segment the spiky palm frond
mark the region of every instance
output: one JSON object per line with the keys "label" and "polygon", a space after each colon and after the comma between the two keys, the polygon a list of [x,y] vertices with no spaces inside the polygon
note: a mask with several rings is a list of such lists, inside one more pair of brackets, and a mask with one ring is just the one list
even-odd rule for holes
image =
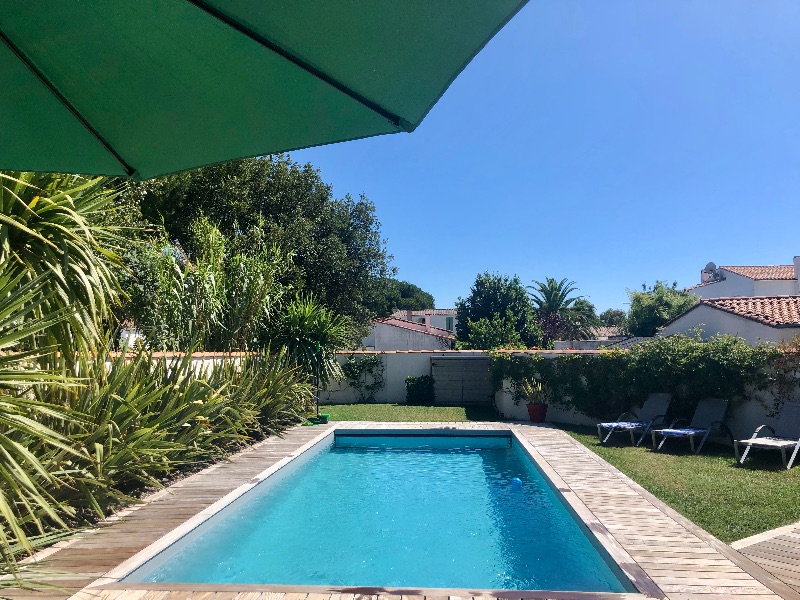
{"label": "spiky palm frond", "polygon": [[110,306],[118,300],[118,287],[112,268],[120,265],[119,256],[111,249],[121,243],[112,226],[95,224],[113,201],[115,195],[106,188],[106,179],[68,175],[19,172],[0,172],[0,262],[5,264],[12,275],[23,274],[28,281],[43,275],[42,294],[45,299],[37,309],[38,319],[63,311],[69,312],[68,316],[44,329],[48,344],[57,345],[64,358],[70,360],[78,350],[89,348],[99,339],[102,321],[110,315]]}
{"label": "spiky palm frond", "polygon": [[558,282],[554,278],[546,277],[545,282],[535,281],[533,286],[526,286],[533,292],[529,292],[533,303],[538,313],[546,315],[562,313],[571,307],[574,302],[580,298],[580,296],[570,297],[573,292],[577,291],[574,281],[569,281],[565,278]]}
{"label": "spiky palm frond", "polygon": [[48,312],[44,318],[34,318],[49,298],[46,292],[48,281],[43,275],[27,280],[24,273],[13,273],[8,263],[0,263],[0,553],[7,564],[14,564],[13,547],[30,552],[33,548],[29,536],[46,534],[53,525],[65,527],[62,517],[69,510],[53,494],[62,484],[51,472],[50,457],[56,452],[75,454],[68,439],[50,424],[67,422],[75,416],[64,406],[36,398],[35,391],[41,387],[64,388],[77,384],[73,378],[42,370],[37,366],[37,358],[52,348],[24,349],[32,338],[69,316],[64,312]]}
{"label": "spiky palm frond", "polygon": [[323,388],[333,379],[342,379],[341,369],[335,358],[335,351],[345,347],[352,334],[352,325],[348,319],[331,311],[317,301],[310,295],[304,296],[298,295],[294,300],[283,307],[282,313],[273,329],[270,340],[273,347],[282,346],[286,348],[289,357],[309,374],[317,379]]}

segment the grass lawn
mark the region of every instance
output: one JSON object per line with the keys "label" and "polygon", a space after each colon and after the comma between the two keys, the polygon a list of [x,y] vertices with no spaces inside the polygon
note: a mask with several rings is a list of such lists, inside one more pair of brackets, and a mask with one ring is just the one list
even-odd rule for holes
{"label": "grass lawn", "polygon": [[498,421],[498,416],[492,407],[413,406],[393,404],[346,404],[344,405],[320,405],[320,412],[330,414],[333,421],[367,421],[390,422],[439,422]]}
{"label": "grass lawn", "polygon": [[[800,468],[795,467],[789,471],[783,470],[779,452],[753,452],[744,467],[735,466],[733,451],[730,447],[706,444],[701,455],[690,454],[687,440],[669,440],[665,446],[666,452],[652,452],[649,448],[625,446],[600,446],[593,428],[562,425],[562,429],[670,506],[723,541],[727,543],[796,521],[800,520]],[[626,437],[619,433],[620,442]]]}

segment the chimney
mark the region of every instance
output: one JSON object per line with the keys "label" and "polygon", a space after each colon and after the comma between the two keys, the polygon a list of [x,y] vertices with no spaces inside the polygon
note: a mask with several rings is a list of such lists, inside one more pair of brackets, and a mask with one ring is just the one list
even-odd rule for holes
{"label": "chimney", "polygon": [[795,256],[793,259],[794,271],[796,283],[798,284],[798,289],[797,293],[800,293],[800,256]]}
{"label": "chimney", "polygon": [[426,332],[430,332],[431,326],[431,313],[426,312],[424,317],[425,329]]}
{"label": "chimney", "polygon": [[718,279],[717,268],[713,262],[709,262],[701,272],[701,284],[710,282]]}
{"label": "chimney", "polygon": [[413,321],[413,312],[411,309],[407,309],[406,312],[406,320],[409,321]]}

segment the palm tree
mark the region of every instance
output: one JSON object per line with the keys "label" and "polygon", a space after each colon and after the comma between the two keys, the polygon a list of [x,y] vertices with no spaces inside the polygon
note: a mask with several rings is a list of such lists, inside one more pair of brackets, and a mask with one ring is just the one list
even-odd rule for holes
{"label": "palm tree", "polygon": [[591,328],[597,324],[597,318],[593,305],[581,296],[571,296],[577,289],[574,282],[565,278],[559,281],[554,278],[546,277],[544,282],[534,281],[534,285],[528,287],[531,298],[543,331],[545,346],[555,339],[580,339],[588,336]]}
{"label": "palm tree", "polygon": [[554,278],[546,277],[545,282],[535,281],[533,286],[526,286],[530,289],[534,291],[530,294],[537,312],[541,315],[561,314],[568,310],[573,303],[580,298],[580,296],[570,297],[571,292],[577,291],[574,281],[569,281],[565,278],[557,282]]}

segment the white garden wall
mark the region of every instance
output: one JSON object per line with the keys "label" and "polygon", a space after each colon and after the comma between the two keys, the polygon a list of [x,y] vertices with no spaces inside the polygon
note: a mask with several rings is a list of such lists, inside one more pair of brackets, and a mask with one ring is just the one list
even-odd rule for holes
{"label": "white garden wall", "polygon": [[[377,355],[381,356],[384,366],[384,387],[376,393],[375,398],[376,403],[393,403],[404,404],[406,400],[406,390],[405,381],[406,377],[427,375],[431,375],[431,358],[445,356],[486,356],[486,351],[444,351],[390,351],[382,352],[362,351],[351,353],[337,353],[337,361],[341,364],[345,364],[350,356]],[[357,391],[350,387],[346,381],[338,384],[333,383],[330,389],[322,392],[320,398],[320,404],[349,404],[358,402]]]}
{"label": "white garden wall", "polygon": [[[404,351],[376,352],[363,351],[352,353],[338,353],[337,360],[343,365],[351,355],[380,355],[384,365],[384,387],[376,393],[376,402],[404,404],[406,399],[405,380],[408,376],[431,375],[431,358],[446,356],[479,357],[488,353],[480,351]],[[777,420],[767,416],[767,406],[771,406],[773,399],[767,392],[760,392],[762,403],[751,401],[734,405],[727,423],[737,440],[750,437],[756,427],[762,424],[775,425]],[[501,390],[495,394],[495,407],[504,418],[515,420],[528,420],[527,408],[523,402],[515,406],[510,390],[510,381],[505,381]],[[195,353],[192,358],[193,368],[199,374],[226,360],[241,361],[245,355],[241,353]],[[320,404],[344,404],[358,402],[357,393],[344,382],[340,384],[334,383],[329,390],[321,392]],[[594,425],[597,421],[579,413],[549,405],[546,420],[552,422],[583,425]],[[553,358],[565,353],[596,354],[591,351],[544,351],[540,354],[547,358]],[[156,353],[153,358],[175,358],[181,355]],[[800,402],[800,394],[792,399]]]}
{"label": "white garden wall", "polygon": [[[232,361],[238,365],[247,354],[242,352],[225,353],[217,352],[198,352],[193,354],[191,359],[193,372],[198,376],[208,372],[216,366],[226,362]],[[168,362],[179,361],[183,358],[184,354],[168,352],[169,353],[156,352],[151,355],[154,361],[166,358]],[[111,357],[117,357],[121,353],[113,353]],[[107,361],[106,363],[109,369],[111,367],[111,363]]]}

